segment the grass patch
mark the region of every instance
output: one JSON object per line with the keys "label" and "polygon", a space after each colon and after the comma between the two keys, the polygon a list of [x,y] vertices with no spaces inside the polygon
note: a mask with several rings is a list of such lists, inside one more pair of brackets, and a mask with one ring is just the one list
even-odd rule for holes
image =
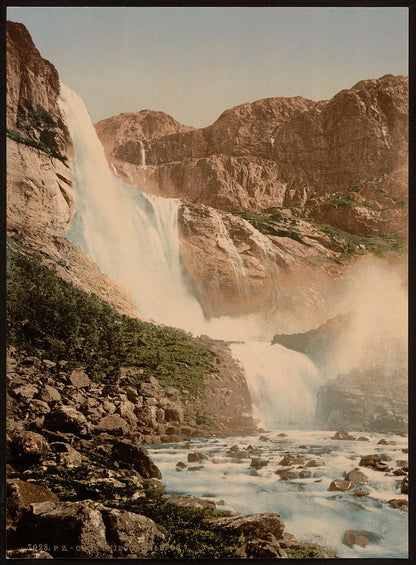
{"label": "grass patch", "polygon": [[361,255],[367,253],[371,253],[379,257],[385,258],[403,255],[407,250],[407,240],[402,234],[396,233],[373,235],[360,235],[350,234],[327,224],[321,224],[311,221],[311,224],[329,237],[333,246],[338,248],[341,253],[339,260],[344,261],[350,259],[355,255]]}
{"label": "grass patch", "polygon": [[120,373],[120,367],[126,365],[139,367],[143,370],[134,377],[136,386],[149,380],[150,376],[156,376],[162,386],[172,386],[188,390],[190,400],[198,397],[204,389],[204,375],[215,370],[212,362],[214,355],[207,344],[182,330],[166,326],[161,326],[131,318],[120,314],[108,304],[94,295],[90,295],[58,277],[54,267],[49,268],[42,264],[42,256],[23,245],[15,238],[8,238],[7,279],[7,320],[8,342],[28,354],[56,361],[63,359],[67,360],[69,369],[79,366],[85,366],[88,373],[94,380],[104,383],[115,383]]}
{"label": "grass patch", "polygon": [[56,139],[57,133],[57,124],[52,117],[42,106],[38,105],[36,109],[27,104],[23,106],[18,105],[16,124],[16,129],[7,129],[7,136],[14,141],[39,149],[47,154],[60,160],[67,166],[67,157],[60,152],[58,146]]}
{"label": "grass patch", "polygon": [[320,205],[323,206],[331,206],[336,208],[336,209],[349,207],[349,208],[353,207],[357,207],[361,206],[370,207],[370,203],[366,200],[358,200],[349,194],[341,193],[337,193],[332,195],[327,199],[323,201]]}
{"label": "grass patch", "polygon": [[145,515],[155,521],[159,528],[165,535],[165,540],[161,542],[154,557],[177,559],[217,559],[231,557],[235,550],[245,543],[246,537],[241,533],[218,527],[214,527],[208,521],[224,514],[214,509],[201,509],[185,508],[169,503],[169,499],[164,498],[160,495],[147,493],[145,498],[123,504],[123,508],[136,513]]}
{"label": "grass patch", "polygon": [[[281,237],[288,237],[304,245],[309,246],[306,242],[304,242],[299,231],[294,227],[296,224],[296,220],[286,218],[277,212],[271,213],[261,213],[243,212],[235,211],[233,214],[246,220],[256,229],[260,232],[266,235]],[[280,223],[284,223],[285,225],[282,229]]]}

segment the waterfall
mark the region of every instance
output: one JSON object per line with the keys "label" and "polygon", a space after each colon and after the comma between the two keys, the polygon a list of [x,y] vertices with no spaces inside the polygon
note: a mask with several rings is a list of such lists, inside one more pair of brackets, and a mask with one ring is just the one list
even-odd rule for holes
{"label": "waterfall", "polygon": [[290,428],[304,429],[313,427],[315,415],[317,389],[322,383],[322,379],[313,363],[305,356],[300,353],[288,349],[280,345],[271,345],[270,343],[253,341],[242,344],[231,344],[233,356],[237,358],[245,369],[247,382],[255,410],[255,416],[266,429]]}
{"label": "waterfall", "polygon": [[146,154],[143,142],[140,140],[139,139],[141,164],[144,170],[146,167]]}
{"label": "waterfall", "polygon": [[[65,235],[74,245],[82,250],[108,275],[130,291],[136,307],[144,318],[181,328],[198,335],[203,333],[215,338],[247,341],[232,347],[234,355],[246,369],[248,385],[259,415],[267,427],[288,426],[293,422],[301,426],[309,426],[313,424],[314,396],[319,378],[313,365],[306,357],[277,345],[270,345],[271,330],[265,334],[264,321],[255,315],[206,319],[199,303],[188,288],[181,263],[177,219],[180,200],[160,197],[140,192],[137,188],[127,186],[111,172],[102,147],[82,100],[66,86],[61,84],[60,106],[71,133],[75,148],[74,181],[76,211],[71,225]],[[246,275],[241,258],[227,232],[220,215],[213,210],[218,226],[217,239],[230,256],[237,279],[244,281]],[[145,167],[144,146],[142,150],[142,163]]]}

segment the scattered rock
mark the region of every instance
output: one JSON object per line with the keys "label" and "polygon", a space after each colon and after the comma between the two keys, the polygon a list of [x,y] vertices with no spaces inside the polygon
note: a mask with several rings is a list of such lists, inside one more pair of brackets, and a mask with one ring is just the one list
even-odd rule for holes
{"label": "scattered rock", "polygon": [[81,388],[87,388],[90,386],[91,382],[84,368],[78,368],[73,370],[70,374],[69,379],[70,383],[76,388],[80,389]]}
{"label": "scattered rock", "polygon": [[357,545],[364,548],[371,543],[376,543],[380,542],[381,538],[378,534],[372,532],[361,530],[347,530],[344,534],[343,539],[343,543],[351,547]]}
{"label": "scattered rock", "polygon": [[355,437],[351,435],[346,431],[342,430],[338,431],[337,431],[334,436],[331,437],[332,440],[351,440],[349,441],[355,440]]}
{"label": "scattered rock", "polygon": [[409,480],[407,474],[403,479],[400,485],[400,490],[402,494],[409,494]]}
{"label": "scattered rock", "polygon": [[311,472],[309,470],[303,469],[300,471],[299,472],[299,478],[305,479],[306,478],[310,478],[311,476]]}
{"label": "scattered rock", "polygon": [[188,471],[192,471],[191,472],[203,470],[205,467],[202,465],[198,465],[200,466],[192,466],[188,467]]}
{"label": "scattered rock", "polygon": [[361,436],[357,438],[357,441],[371,441],[369,440],[371,439],[366,436]]}
{"label": "scattered rock", "polygon": [[185,463],[181,461],[179,461],[176,465],[177,470],[179,469],[181,470],[187,468],[187,467],[186,463]]}
{"label": "scattered rock", "polygon": [[204,460],[208,460],[208,458],[205,454],[197,452],[191,452],[193,453],[189,453],[187,457],[188,462],[192,463],[197,462]]}
{"label": "scattered rock", "polygon": [[82,456],[78,451],[68,444],[63,442],[55,442],[50,444],[51,450],[56,453],[56,460],[58,464],[70,469],[78,467],[82,465]]}
{"label": "scattered rock", "polygon": [[347,481],[350,481],[356,484],[367,482],[370,479],[363,472],[357,469],[355,469],[347,473],[346,478]]}
{"label": "scattered rock", "polygon": [[214,510],[216,509],[216,505],[214,501],[198,498],[194,496],[185,496],[170,497],[166,500],[170,504],[184,508],[199,509],[209,509]]}
{"label": "scattered rock", "polygon": [[268,461],[261,459],[262,458],[254,457],[256,458],[252,458],[251,461],[250,467],[259,468],[263,467],[268,465]]}
{"label": "scattered rock", "polygon": [[296,479],[300,476],[297,472],[292,469],[279,469],[275,471],[275,475],[276,474],[280,476],[280,480],[291,480]]}
{"label": "scattered rock", "polygon": [[284,530],[284,523],[279,514],[271,513],[257,513],[259,514],[243,515],[218,518],[210,521],[211,524],[215,526],[219,526],[239,531],[251,537],[258,539],[267,539],[268,534],[272,534],[278,541],[282,537]]}
{"label": "scattered rock", "polygon": [[161,540],[165,537],[158,529],[155,523],[150,518],[127,511],[110,508],[103,508],[101,512],[105,526],[107,542],[113,550],[113,557],[121,557],[126,555],[130,558],[140,559],[149,557],[154,547],[156,540]]}
{"label": "scattered rock", "polygon": [[383,461],[392,461],[392,457],[390,455],[383,453],[380,456],[380,460]]}
{"label": "scattered rock", "polygon": [[388,504],[393,508],[397,509],[401,509],[407,512],[408,510],[408,500],[406,499],[392,499],[388,501]]}
{"label": "scattered rock", "polygon": [[406,454],[408,453],[408,448],[402,448],[402,452]]}
{"label": "scattered rock", "polygon": [[361,488],[359,488],[355,491],[354,491],[353,495],[357,497],[363,497],[369,495],[369,491],[365,489]]}
{"label": "scattered rock", "polygon": [[55,431],[72,433],[79,436],[86,436],[90,434],[90,427],[84,415],[71,406],[62,406],[53,410],[45,416],[45,428]]}
{"label": "scattered rock", "polygon": [[269,438],[265,436],[260,436],[259,439],[259,441],[266,442],[270,441],[269,440]]}
{"label": "scattered rock", "polygon": [[129,430],[129,426],[125,419],[124,419],[118,414],[113,414],[103,417],[98,423],[95,428],[96,432],[105,432],[112,435],[119,436],[125,435]]}
{"label": "scattered rock", "polygon": [[79,502],[64,502],[57,504],[51,509],[50,507],[36,508],[37,504],[33,506],[33,511],[25,514],[18,524],[16,532],[16,541],[26,546],[30,544],[47,544],[53,557],[101,558],[112,557],[112,550],[106,538],[106,529],[101,512],[103,505],[87,500]]}
{"label": "scattered rock", "polygon": [[309,468],[312,467],[317,467],[321,466],[321,463],[318,461],[314,459],[313,459],[309,461],[305,464],[305,467]]}
{"label": "scattered rock", "polygon": [[339,479],[332,481],[328,488],[328,491],[338,491],[345,492],[355,487],[355,484],[349,480],[346,480]]}
{"label": "scattered rock", "polygon": [[280,433],[279,432],[278,437],[287,437],[287,434],[285,433]]}
{"label": "scattered rock", "polygon": [[382,471],[386,471],[388,470],[388,466],[387,464],[382,462],[380,455],[376,454],[371,454],[369,455],[363,456],[360,460],[359,465],[361,466],[370,467],[376,470]]}
{"label": "scattered rock", "polygon": [[286,454],[281,460],[279,464],[283,466],[298,465],[304,465],[305,461],[303,457],[295,455],[290,454]]}
{"label": "scattered rock", "polygon": [[39,485],[17,479],[12,479],[7,481],[7,512],[8,520],[18,521],[23,513],[31,509],[30,508],[31,504],[42,502],[50,501],[54,503],[58,502],[58,497],[48,489]]}
{"label": "scattered rock", "polygon": [[57,402],[61,401],[61,395],[57,389],[55,387],[48,385],[45,384],[41,390],[38,395],[38,398],[43,401],[48,403]]}
{"label": "scattered rock", "polygon": [[382,438],[376,443],[379,445],[397,445],[397,442],[393,440],[388,440],[384,438]]}
{"label": "scattered rock", "polygon": [[129,464],[144,478],[148,479],[153,478],[161,479],[162,475],[160,471],[146,452],[127,441],[116,441],[113,445],[111,454],[113,461],[121,462]]}
{"label": "scattered rock", "polygon": [[9,432],[8,440],[6,437],[7,448],[9,456],[9,462],[23,463],[29,465],[39,463],[46,455],[49,449],[49,445],[42,435],[32,431],[14,430],[14,431]]}

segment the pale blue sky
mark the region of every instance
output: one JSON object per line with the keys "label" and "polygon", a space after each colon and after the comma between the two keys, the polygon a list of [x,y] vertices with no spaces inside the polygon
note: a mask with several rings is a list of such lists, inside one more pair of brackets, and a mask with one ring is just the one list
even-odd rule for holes
{"label": "pale blue sky", "polygon": [[145,108],[164,111],[182,123],[198,127],[209,125],[227,108],[266,97],[298,95],[315,100],[327,99],[363,79],[380,77],[386,73],[408,75],[408,13],[406,8],[154,8],[17,8],[8,8],[8,19],[25,24],[41,54],[56,66],[62,80],[82,97],[94,122],[122,112],[138,111]]}

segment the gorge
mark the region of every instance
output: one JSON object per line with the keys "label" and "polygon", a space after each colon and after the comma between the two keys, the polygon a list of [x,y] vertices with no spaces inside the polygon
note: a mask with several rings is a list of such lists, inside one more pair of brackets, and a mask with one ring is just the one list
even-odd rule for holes
{"label": "gorge", "polygon": [[[406,556],[404,510],[385,506],[397,489],[406,496],[407,463],[398,452],[406,450],[407,417],[406,236],[407,78],[389,76],[362,82],[325,103],[294,99],[267,99],[225,111],[212,126],[199,130],[181,125],[167,115],[147,110],[107,119],[93,126],[81,98],[60,82],[55,68],[41,57],[22,24],[8,24],[8,231],[10,238],[10,271],[37,273],[52,284],[59,299],[48,297],[59,319],[59,301],[78,305],[80,345],[64,348],[65,333],[48,335],[38,320],[12,319],[25,290],[15,294],[15,279],[9,284],[11,322],[8,379],[13,427],[8,438],[13,493],[22,487],[23,472],[42,488],[58,492],[61,503],[44,491],[49,507],[22,509],[17,501],[10,539],[19,548],[28,515],[37,525],[29,538],[34,541],[54,512],[66,520],[80,499],[86,515],[98,513],[113,537],[104,538],[98,554],[89,546],[76,556],[119,556],[111,541],[122,539],[121,513],[126,512],[132,521],[155,515],[139,506],[157,490],[161,471],[132,472],[144,443],[164,475],[168,494],[201,496],[212,513],[209,502],[216,479],[197,479],[218,462],[225,477],[236,460],[265,458],[268,462],[233,476],[237,485],[255,475],[267,483],[280,483],[272,506],[239,505],[236,499],[225,512],[259,513],[280,512],[301,541],[267,530],[230,547],[240,556],[298,557],[321,551],[321,556],[363,556],[360,546],[335,540],[327,553],[315,543],[329,548],[328,536],[320,536],[297,521],[303,490],[308,505],[310,520],[320,503],[331,508],[324,520],[346,511],[345,529],[360,515],[370,543],[366,556]],[[331,482],[371,454],[353,439],[347,432],[370,434],[371,449],[397,464],[371,468],[369,505],[341,490],[329,496]],[[48,474],[48,459],[72,465],[74,470],[94,461],[95,481],[109,481],[118,509],[106,508],[111,496],[101,485],[93,496],[86,486],[92,476],[72,476],[76,495]],[[208,452],[187,491],[171,464],[188,440],[197,453]],[[128,556],[156,555],[160,531],[152,530],[146,547],[127,551]],[[316,473],[308,475],[306,459],[295,459],[301,443],[306,444],[308,456],[320,455]],[[88,337],[102,322],[105,329],[86,357]],[[368,532],[368,511],[374,514],[380,538]],[[268,472],[277,463],[287,474],[277,479]],[[112,475],[101,476],[104,461],[110,454]],[[103,343],[108,347],[108,359],[96,361]],[[323,430],[342,430],[346,437],[331,438]],[[61,283],[45,274],[44,267],[54,272]],[[109,323],[93,317],[94,307]],[[134,489],[138,506],[129,507]],[[203,503],[188,501],[193,512]],[[35,255],[40,257],[40,265],[29,263]],[[279,455],[293,457],[286,465]],[[243,436],[230,442],[225,436]]]}

